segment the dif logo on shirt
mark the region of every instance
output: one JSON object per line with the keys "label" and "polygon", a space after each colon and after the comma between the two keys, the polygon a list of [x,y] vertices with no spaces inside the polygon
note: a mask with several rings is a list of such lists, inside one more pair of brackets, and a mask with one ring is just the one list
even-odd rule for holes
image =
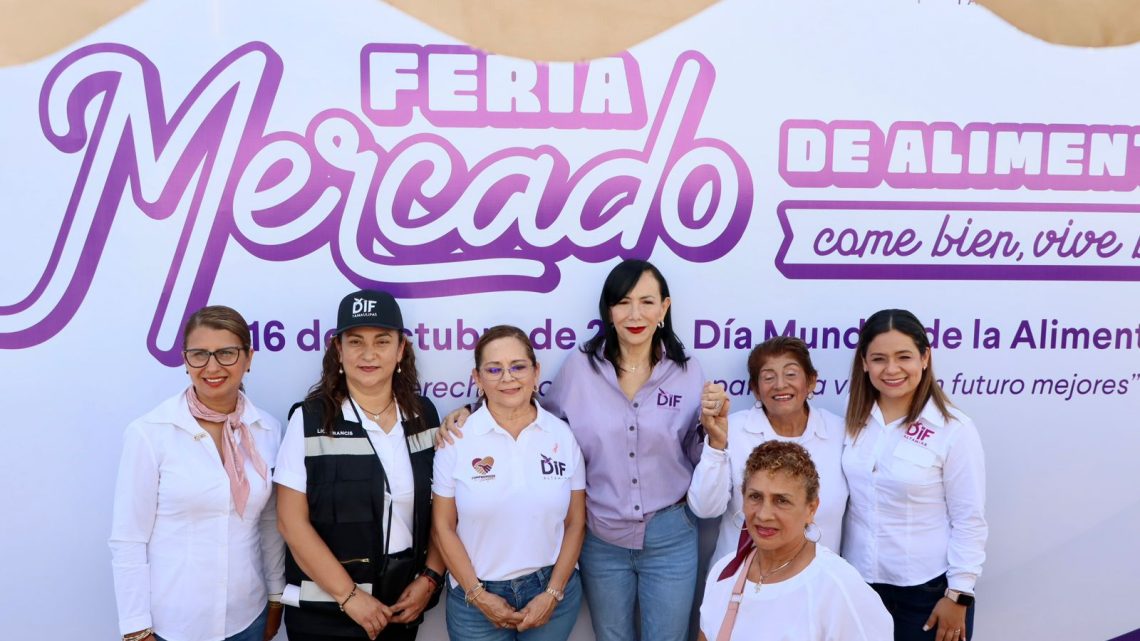
{"label": "dif logo on shirt", "polygon": [[657,403],[658,407],[678,408],[682,396],[678,394],[670,394],[661,388],[658,388]]}
{"label": "dif logo on shirt", "polygon": [[549,456],[540,453],[540,461],[541,471],[544,477],[561,477],[565,476],[566,466],[564,462],[556,460]]}
{"label": "dif logo on shirt", "polygon": [[919,445],[926,447],[926,440],[935,434],[935,431],[926,426],[920,421],[916,421],[907,427],[904,438]]}

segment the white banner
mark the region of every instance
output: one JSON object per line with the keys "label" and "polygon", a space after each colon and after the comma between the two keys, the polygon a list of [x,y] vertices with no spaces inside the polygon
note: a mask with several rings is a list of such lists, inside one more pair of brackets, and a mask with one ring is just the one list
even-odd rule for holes
{"label": "white banner", "polygon": [[[1137,46],[1091,50],[1043,44],[969,3],[775,3],[727,0],[620,56],[573,64],[539,64],[475,51],[377,1],[193,3],[150,0],[65,51],[0,73],[0,359],[5,375],[3,541],[11,587],[0,609],[0,628],[7,637],[112,638],[117,634],[106,536],[123,426],[187,383],[179,365],[181,320],[207,302],[232,305],[253,322],[258,356],[246,383],[253,400],[279,417],[317,380],[321,347],[342,295],[361,286],[387,289],[400,298],[421,365],[423,390],[444,414],[473,396],[471,350],[482,327],[510,322],[531,332],[549,381],[567,353],[597,330],[597,300],[604,275],[622,257],[649,257],[671,282],[675,326],[705,371],[747,404],[746,350],[774,334],[794,333],[808,340],[821,376],[815,403],[841,414],[858,326],[871,312],[888,307],[910,308],[929,326],[941,385],[979,427],[987,456],[990,536],[977,609],[977,639],[1110,639],[1140,628],[1133,601],[1140,558],[1133,550],[1140,528],[1140,433],[1133,428],[1140,405],[1140,124],[1134,106],[1140,95],[1129,73],[1140,61]],[[421,638],[443,638],[441,609],[433,613]]]}

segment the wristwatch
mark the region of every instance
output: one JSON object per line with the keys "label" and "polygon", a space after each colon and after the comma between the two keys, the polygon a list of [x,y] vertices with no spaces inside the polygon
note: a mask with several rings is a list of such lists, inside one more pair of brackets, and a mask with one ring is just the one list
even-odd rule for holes
{"label": "wristwatch", "polygon": [[967,607],[974,605],[975,601],[974,595],[948,588],[947,588],[944,594],[945,597],[956,603]]}
{"label": "wristwatch", "polygon": [[416,576],[417,577],[422,576],[428,579],[433,585],[433,592],[438,591],[442,588],[444,579],[442,575],[428,567],[425,566]]}

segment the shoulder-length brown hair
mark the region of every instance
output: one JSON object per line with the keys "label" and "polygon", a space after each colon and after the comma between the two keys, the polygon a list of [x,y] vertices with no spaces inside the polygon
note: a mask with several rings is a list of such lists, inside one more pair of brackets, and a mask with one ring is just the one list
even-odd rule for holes
{"label": "shoulder-length brown hair", "polygon": [[[913,340],[920,356],[924,356],[930,351],[930,343],[923,325],[913,313],[899,309],[885,309],[872,314],[863,325],[854,357],[850,377],[850,392],[845,421],[848,434],[854,437],[864,427],[879,396],[878,390],[872,385],[863,365],[869,345],[877,336],[892,330],[899,331]],[[937,382],[934,374],[933,359],[930,358],[912,398],[904,423],[909,424],[916,420],[928,402],[933,401],[940,412],[948,421],[951,417],[950,410],[951,402]]]}

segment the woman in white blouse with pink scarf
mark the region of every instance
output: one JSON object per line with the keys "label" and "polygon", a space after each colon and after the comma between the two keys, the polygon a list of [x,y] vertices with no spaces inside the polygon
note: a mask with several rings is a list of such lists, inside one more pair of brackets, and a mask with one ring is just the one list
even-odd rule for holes
{"label": "woman in white blouse with pink scarf", "polygon": [[250,328],[239,313],[223,305],[203,308],[189,318],[184,329],[184,362],[191,385],[127,427],[117,483],[110,541],[120,628],[124,641],[264,641],[275,636],[281,620],[280,594],[283,587],[284,542],[277,532],[271,473],[281,435],[280,423],[251,404],[242,392],[242,380],[252,361]]}

